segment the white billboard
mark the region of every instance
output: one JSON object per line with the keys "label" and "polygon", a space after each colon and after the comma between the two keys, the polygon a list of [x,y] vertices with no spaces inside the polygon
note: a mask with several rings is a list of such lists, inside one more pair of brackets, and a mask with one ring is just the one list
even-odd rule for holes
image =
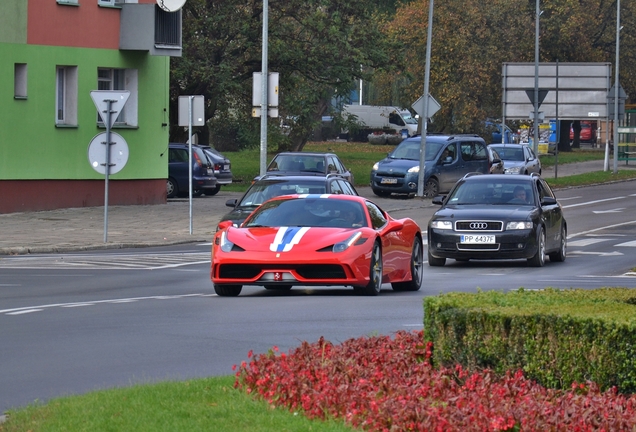
{"label": "white billboard", "polygon": [[[548,92],[539,108],[545,119],[556,118],[566,120],[604,118],[608,117],[608,103],[607,96],[611,86],[611,63],[558,63],[558,69],[556,63],[540,63],[538,67],[538,89]],[[528,91],[533,94],[535,86],[535,63],[504,63],[502,73],[504,115],[506,119],[528,119],[533,117],[534,111],[534,106],[529,98]],[[557,88],[558,90],[558,117],[556,111],[557,103]]]}

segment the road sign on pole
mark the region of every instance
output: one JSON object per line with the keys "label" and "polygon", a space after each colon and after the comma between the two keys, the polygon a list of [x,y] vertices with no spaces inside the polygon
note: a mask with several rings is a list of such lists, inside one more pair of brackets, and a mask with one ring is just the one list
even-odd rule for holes
{"label": "road sign on pole", "polygon": [[[429,119],[437,112],[441,109],[441,106],[429,93],[428,98],[428,107],[427,115]],[[424,96],[419,97],[411,106],[420,116],[424,116],[425,111],[424,102]]]}
{"label": "road sign on pole", "polygon": [[[97,109],[99,115],[103,123],[106,125],[108,121],[108,118],[110,118],[110,122],[107,127],[112,127],[127,101],[130,95],[130,92],[126,90],[119,91],[93,90],[90,95]],[[109,103],[110,101],[110,117],[108,115]]]}

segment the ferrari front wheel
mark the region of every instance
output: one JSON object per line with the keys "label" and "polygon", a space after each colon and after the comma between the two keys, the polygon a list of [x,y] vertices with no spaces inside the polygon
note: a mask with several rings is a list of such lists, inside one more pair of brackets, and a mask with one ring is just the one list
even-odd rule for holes
{"label": "ferrari front wheel", "polygon": [[379,244],[375,242],[373,248],[370,265],[370,280],[368,284],[360,290],[363,294],[371,296],[376,296],[380,293],[381,289],[383,272],[383,268],[381,248]]}
{"label": "ferrari front wheel", "polygon": [[419,237],[415,237],[412,250],[410,265],[411,277],[412,275],[411,281],[391,283],[394,291],[416,291],[420,289],[423,277],[423,252],[422,241]]}
{"label": "ferrari front wheel", "polygon": [[242,289],[242,285],[220,285],[214,284],[214,288],[217,295],[222,296],[234,297],[239,295]]}

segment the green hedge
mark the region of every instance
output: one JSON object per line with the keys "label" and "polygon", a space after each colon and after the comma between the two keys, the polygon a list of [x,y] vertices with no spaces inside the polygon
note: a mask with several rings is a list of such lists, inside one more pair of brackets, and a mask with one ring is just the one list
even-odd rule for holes
{"label": "green hedge", "polygon": [[526,376],[548,387],[569,388],[573,382],[594,381],[603,389],[615,386],[623,393],[636,393],[636,290],[624,288],[604,288],[593,290],[574,289],[562,290],[548,288],[540,291],[519,290],[507,292],[452,293],[426,298],[424,304],[424,340],[433,342],[434,349],[432,360],[434,364],[449,366],[459,363],[469,368],[489,368],[499,373],[521,369]]}

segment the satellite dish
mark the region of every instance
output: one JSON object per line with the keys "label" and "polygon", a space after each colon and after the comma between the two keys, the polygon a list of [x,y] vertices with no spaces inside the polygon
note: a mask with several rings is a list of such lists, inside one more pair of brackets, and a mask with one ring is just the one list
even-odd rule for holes
{"label": "satellite dish", "polygon": [[181,9],[182,8],[186,1],[187,0],[156,0],[158,6],[163,10],[167,12],[175,12]]}

